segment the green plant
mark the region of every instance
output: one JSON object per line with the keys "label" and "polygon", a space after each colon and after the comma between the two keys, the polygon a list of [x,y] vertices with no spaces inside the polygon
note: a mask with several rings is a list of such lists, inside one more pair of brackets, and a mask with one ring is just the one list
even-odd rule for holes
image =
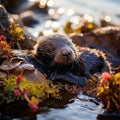
{"label": "green plant", "polygon": [[0,35],[0,59],[6,59],[12,57],[13,55],[12,51],[9,45],[6,41],[6,37],[4,35]]}
{"label": "green plant", "polygon": [[11,46],[15,46],[13,45],[17,44],[17,42],[18,42],[25,39],[24,36],[24,30],[16,23],[15,22],[11,22],[11,23],[8,29],[10,36],[9,40],[10,38],[10,43],[9,43]]}
{"label": "green plant", "polygon": [[[0,84],[1,82],[0,86],[4,86],[1,88],[0,89],[0,98],[2,99],[2,103],[0,104],[4,103],[8,103],[11,102],[15,100],[26,100],[30,108],[35,112],[40,108],[38,106],[39,102],[40,102],[46,99],[51,97],[56,98],[60,97],[59,96],[59,90],[57,86],[52,84],[52,82],[48,80],[44,79],[45,80],[36,81],[38,82],[29,81],[25,78],[20,75],[16,76],[9,76],[7,80],[7,78],[0,77]],[[6,94],[7,93],[10,97],[6,97]]]}

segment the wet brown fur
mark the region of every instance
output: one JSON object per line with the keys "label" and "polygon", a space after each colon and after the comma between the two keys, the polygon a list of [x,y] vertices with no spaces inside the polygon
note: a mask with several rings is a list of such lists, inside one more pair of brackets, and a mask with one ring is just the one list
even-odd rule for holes
{"label": "wet brown fur", "polygon": [[91,49],[87,47],[81,47],[75,46],[75,45],[67,36],[59,34],[53,34],[55,35],[46,36],[41,39],[37,44],[35,47],[34,53],[35,57],[43,68],[48,76],[48,78],[53,80],[60,79],[64,79],[67,81],[74,82],[72,83],[84,85],[84,83],[78,83],[79,80],[84,82],[85,80],[84,78],[88,79],[92,76],[91,75],[97,72],[110,71],[110,65],[108,61],[106,61],[106,59],[105,54],[101,51],[95,49]]}

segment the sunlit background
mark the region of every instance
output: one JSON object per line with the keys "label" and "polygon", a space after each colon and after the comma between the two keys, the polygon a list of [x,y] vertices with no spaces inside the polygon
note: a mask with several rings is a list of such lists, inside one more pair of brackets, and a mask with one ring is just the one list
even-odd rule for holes
{"label": "sunlit background", "polygon": [[[53,33],[55,31],[62,32],[61,28],[62,28],[65,23],[65,21],[69,20],[73,22],[71,23],[74,23],[74,25],[78,25],[80,21],[81,17],[81,16],[88,20],[88,21],[92,21],[94,20],[98,25],[100,21],[100,19],[104,18],[105,20],[109,22],[110,21],[116,24],[120,24],[120,12],[119,14],[120,8],[119,9],[120,4],[120,0],[29,0],[32,2],[39,1],[41,6],[39,7],[44,8],[47,3],[48,8],[49,6],[48,13],[50,17],[44,22],[42,22],[41,27],[37,26],[35,27],[34,32],[34,36],[38,37],[38,34],[41,34],[41,31],[44,31],[44,35]],[[32,34],[33,29],[29,28],[29,30]]]}

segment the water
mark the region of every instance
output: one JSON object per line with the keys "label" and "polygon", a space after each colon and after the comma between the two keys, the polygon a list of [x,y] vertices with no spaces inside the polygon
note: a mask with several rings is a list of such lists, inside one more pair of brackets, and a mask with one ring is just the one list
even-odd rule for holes
{"label": "water", "polygon": [[[26,28],[33,36],[38,37],[38,33],[41,31],[45,31],[45,34],[50,33],[51,33],[51,30],[54,26],[55,24],[57,27],[57,24],[60,28],[59,32],[63,32],[61,29],[63,26],[66,20],[69,20],[74,13],[81,14],[88,14],[92,15],[95,19],[95,21],[99,23],[99,21],[104,15],[108,15],[112,16],[112,21],[116,23],[116,24],[120,24],[120,17],[119,19],[120,13],[120,0],[53,0],[54,2],[53,6],[50,7],[50,10],[54,10],[52,11],[54,12],[60,8],[63,13],[56,19],[52,21],[52,19],[47,16],[44,15],[40,22],[40,25],[35,26],[34,28],[30,28],[26,27]],[[41,120],[96,120],[99,113],[100,115],[103,111],[103,108],[102,110],[101,105],[96,104],[93,102],[88,101],[95,98],[90,98],[82,94],[80,94],[76,96],[78,97],[76,98],[72,98],[72,97],[62,104],[62,107],[54,107],[55,105],[52,107],[48,107],[47,105],[43,106],[39,109],[42,109],[36,114],[31,113],[28,109],[28,111],[24,109],[24,110],[20,111],[18,107],[18,110],[13,112],[10,120],[23,120],[21,114],[23,114],[24,118],[24,120],[34,120],[32,119]],[[50,23],[47,25],[49,26],[45,25],[48,24],[46,22]],[[33,117],[31,119],[31,116],[35,116]],[[18,114],[15,113],[18,111]],[[11,114],[7,115],[10,116],[10,115]],[[60,103],[59,101],[58,104]],[[20,116],[19,114],[20,112]]]}
{"label": "water", "polygon": [[0,111],[2,110],[1,115],[2,113],[2,117],[0,114],[0,120],[96,120],[98,115],[99,114],[103,112],[102,106],[97,102],[95,101],[97,100],[91,97],[86,96],[81,93],[80,94],[76,96],[78,97],[74,97],[69,94],[70,95],[64,95],[64,98],[61,100],[50,100],[46,101],[39,106],[40,110],[36,113],[32,112],[28,107],[26,103],[18,102],[17,102],[13,104],[5,105],[1,106]]}
{"label": "water", "polygon": [[112,14],[116,14],[116,13],[120,14],[119,12],[120,10],[119,8],[120,4],[120,0],[60,0],[60,2],[57,1],[59,0],[54,0],[54,6],[60,7],[59,6],[65,7],[70,9],[71,8],[75,10],[76,11],[78,11],[82,13],[89,13],[93,15],[95,14],[93,13],[98,13],[100,14],[104,12],[107,13]]}
{"label": "water", "polygon": [[[63,29],[62,29],[66,21],[73,19],[76,16],[81,16],[87,14],[91,15],[94,19],[94,20],[99,26],[100,22],[100,19],[104,18],[106,15],[111,17],[111,22],[115,24],[120,25],[120,7],[119,9],[120,4],[120,0],[58,0],[49,0],[53,2],[52,6],[48,7],[50,8],[48,12],[50,17],[42,15],[42,18],[38,19],[40,20],[40,25],[41,26],[37,25],[33,28],[27,28],[28,31],[36,37],[38,37],[40,32],[43,31],[44,31],[44,35],[53,33],[52,29],[55,28],[59,28],[58,32],[63,32]],[[51,18],[52,15],[54,15],[55,16]]]}
{"label": "water", "polygon": [[[79,97],[75,99],[74,98],[74,102],[69,104],[66,104],[68,105],[64,108],[60,109],[53,109],[55,108],[50,109],[50,111],[46,114],[47,113],[39,114],[37,116],[37,120],[96,120],[97,115],[102,112],[102,109],[100,109],[100,106],[95,104],[96,103],[90,102],[89,101],[90,98],[81,94],[77,96]],[[83,99],[85,100],[80,100]],[[80,98],[82,99],[79,99]]]}

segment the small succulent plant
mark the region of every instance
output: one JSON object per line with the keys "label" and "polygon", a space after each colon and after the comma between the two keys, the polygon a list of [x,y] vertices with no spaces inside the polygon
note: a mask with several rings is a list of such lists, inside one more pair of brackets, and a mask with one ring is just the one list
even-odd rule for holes
{"label": "small succulent plant", "polygon": [[0,104],[4,103],[8,103],[13,101],[16,100],[23,100],[27,101],[28,105],[31,109],[34,113],[35,112],[39,109],[38,105],[41,101],[51,97],[56,98],[60,97],[59,96],[59,90],[57,86],[52,84],[52,82],[48,80],[45,79],[44,81],[42,80],[41,80],[37,82],[28,81],[28,80],[20,75],[16,76],[9,76],[7,80],[7,78],[0,77],[0,86],[3,86],[0,89],[0,96],[1,100]]}
{"label": "small succulent plant", "polygon": [[9,43],[12,47],[20,41],[25,39],[24,36],[24,31],[17,23],[16,24],[14,20],[12,23],[11,21],[10,27],[9,25],[8,31],[10,35],[10,39],[9,37],[10,41]]}
{"label": "small succulent plant", "polygon": [[0,35],[0,61],[2,59],[6,59],[12,57],[13,55],[12,51],[9,45],[6,41],[6,37],[4,35]]}
{"label": "small succulent plant", "polygon": [[107,72],[104,72],[101,76],[100,82],[98,88],[97,95],[101,100],[103,104],[105,109],[107,110],[105,111],[112,111],[116,112],[114,111],[120,112],[120,71],[119,70],[118,72],[111,74]]}

